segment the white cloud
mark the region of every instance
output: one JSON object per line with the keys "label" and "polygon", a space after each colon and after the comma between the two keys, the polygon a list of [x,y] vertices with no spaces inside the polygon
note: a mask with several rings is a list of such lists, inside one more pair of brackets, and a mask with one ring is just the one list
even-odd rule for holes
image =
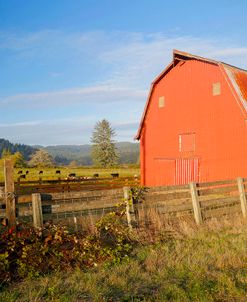
{"label": "white cloud", "polygon": [[49,74],[51,77],[55,77],[54,78],[63,76],[63,73],[56,72],[52,72]]}
{"label": "white cloud", "polygon": [[[52,77],[63,78],[70,77],[63,68],[64,63],[74,66],[80,66],[81,70],[87,69],[93,73],[88,81],[77,87],[53,89],[45,91],[20,93],[0,97],[0,108],[5,109],[9,107],[9,115],[14,107],[20,110],[35,110],[37,120],[26,122],[22,120],[17,121],[16,125],[0,124],[0,129],[12,140],[36,144],[81,143],[89,141],[90,134],[95,121],[104,117],[100,115],[106,105],[116,104],[111,109],[107,118],[113,121],[114,126],[119,133],[119,138],[132,140],[138,127],[138,116],[140,120],[151,81],[172,59],[172,49],[178,49],[198,55],[226,62],[247,69],[247,46],[234,44],[229,40],[207,39],[189,36],[167,36],[162,33],[147,34],[143,33],[113,32],[85,32],[67,33],[58,31],[48,30],[39,32],[15,34],[0,32],[0,50],[6,50],[10,52],[14,59],[23,61],[31,65],[35,61],[48,65],[56,59],[61,68],[53,69],[47,73]],[[72,110],[74,105],[83,104],[87,110],[77,113],[82,115],[82,120],[63,121],[63,117],[59,116],[53,121],[44,121],[41,115],[37,119],[37,108],[41,108],[55,111],[58,106]],[[123,112],[121,122],[116,116],[119,111]],[[92,117],[83,123],[83,119],[89,114]],[[125,126],[123,116],[128,121]],[[90,112],[88,110],[99,110]],[[93,109],[91,104],[95,104]]]}
{"label": "white cloud", "polygon": [[115,72],[110,80],[110,81],[121,82],[126,84],[135,85],[146,87],[151,81],[172,59],[172,50],[177,49],[201,56],[219,60],[224,60],[232,64],[240,65],[240,67],[247,68],[247,47],[227,47],[227,43],[214,40],[192,37],[190,36],[169,38],[162,34],[158,34],[148,35],[140,34],[135,36],[135,39],[131,39],[126,45],[120,45],[109,51],[102,53],[100,58],[108,64],[115,66]]}
{"label": "white cloud", "polygon": [[[145,101],[147,91],[152,80],[172,59],[172,49],[175,48],[194,53],[198,55],[225,61],[246,68],[247,66],[247,47],[226,47],[226,42],[222,43],[218,41],[187,36],[183,37],[168,37],[161,33],[152,34],[116,32],[110,33],[101,32],[75,33],[64,33],[56,31],[44,31],[35,33],[18,36],[14,35],[7,37],[0,34],[0,48],[11,49],[25,56],[25,53],[30,55],[30,51],[35,55],[39,57],[40,55],[55,56],[61,46],[66,53],[72,52],[68,56],[75,56],[75,60],[80,60],[84,65],[88,64],[84,60],[85,54],[94,56],[93,60],[102,66],[107,70],[104,78],[99,80],[97,77],[97,69],[95,72],[95,82],[84,86],[58,90],[33,93],[25,93],[7,96],[0,98],[0,106],[8,105],[40,107],[56,105],[72,105],[76,103],[94,103],[128,101]],[[60,77],[63,73],[53,72],[49,74],[53,77]],[[66,54],[62,54],[67,58]]]}
{"label": "white cloud", "polygon": [[73,123],[74,124],[85,124],[93,121],[95,117],[91,116],[86,116],[88,117],[82,116],[74,116],[70,117],[60,118],[48,120],[38,120],[30,121],[14,122],[4,123],[0,123],[0,128],[2,128],[7,127],[5,128],[14,127],[23,127],[36,126],[40,126],[45,124],[50,126],[57,125]]}
{"label": "white cloud", "polygon": [[243,56],[247,56],[247,47],[243,47],[241,48],[235,47],[237,48],[226,48],[218,50],[216,50],[209,52],[210,57],[211,56],[220,58],[221,57],[234,57]]}
{"label": "white cloud", "polygon": [[85,87],[81,87],[57,91],[36,93],[29,93],[21,94],[10,96],[0,98],[0,106],[7,106],[12,105],[19,106],[23,108],[23,106],[40,107],[48,107],[60,105],[69,106],[78,103],[92,104],[93,103],[107,103],[125,101],[142,101],[145,97],[148,91],[136,88],[130,87],[132,88],[109,85],[104,85],[93,86]]}
{"label": "white cloud", "polygon": [[[59,119],[51,121],[45,121],[30,122],[16,123],[0,124],[0,133],[4,133],[4,137],[12,142],[29,144],[34,145],[45,145],[72,144],[84,144],[89,142],[95,124],[97,120],[93,117],[71,117],[69,118]],[[116,130],[117,135],[115,140],[121,141],[125,140],[129,141],[133,141],[133,136],[138,126],[138,121],[132,121],[128,122],[124,121],[116,121],[112,123],[112,127]]]}

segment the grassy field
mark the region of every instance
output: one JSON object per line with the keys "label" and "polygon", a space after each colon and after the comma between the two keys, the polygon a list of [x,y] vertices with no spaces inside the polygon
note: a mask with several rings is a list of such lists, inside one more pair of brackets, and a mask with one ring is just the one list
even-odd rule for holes
{"label": "grassy field", "polygon": [[163,239],[151,244],[142,240],[131,255],[129,260],[114,266],[103,266],[83,271],[77,270],[60,272],[36,279],[30,279],[3,290],[0,294],[0,301],[8,302],[13,301],[114,301],[201,301],[209,302],[214,301],[247,301],[247,230],[245,225],[212,229],[206,227],[196,230],[185,228],[186,232],[170,238],[163,235]]}
{"label": "grassy field", "polygon": [[[23,171],[23,175],[27,171],[29,171],[28,175],[26,175],[26,180],[38,180],[40,175],[38,171],[43,170],[42,179],[58,179],[59,175],[62,178],[66,178],[69,173],[76,173],[76,176],[81,176],[92,177],[95,173],[99,173],[99,177],[111,177],[111,173],[119,173],[119,177],[127,177],[136,175],[140,176],[140,169],[137,167],[129,167],[111,168],[105,169],[101,168],[87,167],[80,167],[76,168],[64,167],[59,168],[40,168],[42,169],[34,168],[15,168],[15,179],[17,182],[18,176],[18,171]],[[4,181],[3,171],[3,167],[4,166],[0,165],[0,182]],[[56,174],[56,170],[61,170],[61,175]]]}

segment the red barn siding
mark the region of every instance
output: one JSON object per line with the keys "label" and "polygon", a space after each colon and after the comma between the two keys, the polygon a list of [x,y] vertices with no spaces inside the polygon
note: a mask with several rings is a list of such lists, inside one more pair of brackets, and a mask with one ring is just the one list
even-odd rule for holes
{"label": "red barn siding", "polygon": [[[207,181],[232,178],[239,176],[247,176],[247,157],[246,122],[242,111],[238,105],[232,91],[232,84],[227,81],[226,74],[220,65],[191,59],[186,61],[181,61],[154,85],[145,116],[140,137],[141,149],[141,180],[143,185],[156,185],[182,183],[193,180],[198,181]],[[185,134],[194,134],[195,148],[191,150],[179,150],[179,136]],[[221,85],[221,95],[212,96],[212,85],[218,81]],[[158,107],[158,100],[160,96],[165,96],[165,105],[162,109]],[[238,81],[247,80],[242,74]],[[180,168],[183,163],[185,168]]]}

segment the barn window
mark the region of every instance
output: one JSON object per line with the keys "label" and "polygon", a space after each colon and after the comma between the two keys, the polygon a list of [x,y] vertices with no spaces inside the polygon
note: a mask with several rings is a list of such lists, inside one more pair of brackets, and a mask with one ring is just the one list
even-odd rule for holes
{"label": "barn window", "polygon": [[221,83],[219,82],[215,82],[217,83],[213,83],[212,88],[212,92],[213,96],[216,96],[221,94]]}
{"label": "barn window", "polygon": [[188,152],[195,151],[195,133],[188,133],[184,134],[180,134],[179,137],[179,151],[182,152]]}
{"label": "barn window", "polygon": [[158,106],[159,108],[163,108],[165,105],[165,98],[166,97],[162,96],[160,98],[159,96],[158,102]]}

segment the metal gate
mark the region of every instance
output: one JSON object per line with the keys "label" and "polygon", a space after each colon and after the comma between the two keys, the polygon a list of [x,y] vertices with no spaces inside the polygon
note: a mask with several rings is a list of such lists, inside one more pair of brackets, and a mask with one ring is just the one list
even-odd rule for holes
{"label": "metal gate", "polygon": [[183,184],[187,184],[192,181],[197,182],[199,181],[199,159],[197,158],[191,158],[187,159],[181,158],[179,158],[175,160],[175,184],[178,185]]}

